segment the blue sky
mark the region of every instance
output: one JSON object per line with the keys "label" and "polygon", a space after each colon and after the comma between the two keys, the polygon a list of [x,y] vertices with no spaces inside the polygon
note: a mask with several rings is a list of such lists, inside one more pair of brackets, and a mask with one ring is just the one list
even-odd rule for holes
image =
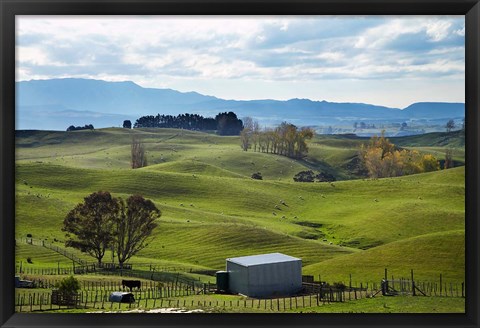
{"label": "blue sky", "polygon": [[465,16],[237,16],[233,17],[127,16],[17,16],[16,80],[23,80],[74,77],[100,79],[110,81],[133,81],[144,87],[175,89],[181,91],[194,91],[227,99],[278,99],[305,98],[338,102],[360,102],[402,108],[415,102],[428,101],[465,102]]}

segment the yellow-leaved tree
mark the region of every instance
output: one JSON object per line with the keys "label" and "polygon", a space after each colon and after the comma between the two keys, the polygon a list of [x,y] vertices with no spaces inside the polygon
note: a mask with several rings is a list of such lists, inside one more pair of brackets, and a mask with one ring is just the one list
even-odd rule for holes
{"label": "yellow-leaved tree", "polygon": [[373,136],[370,140],[367,146],[362,145],[360,154],[364,164],[371,178],[379,178],[400,176],[432,171],[439,170],[440,166],[438,160],[431,154],[422,155],[418,151],[414,150],[402,149],[396,146],[385,137],[385,131],[382,131],[381,136]]}

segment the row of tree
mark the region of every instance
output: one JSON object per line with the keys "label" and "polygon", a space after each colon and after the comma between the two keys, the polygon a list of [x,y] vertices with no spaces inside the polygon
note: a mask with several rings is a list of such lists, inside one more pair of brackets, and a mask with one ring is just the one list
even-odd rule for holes
{"label": "row of tree", "polygon": [[361,158],[368,172],[370,177],[375,178],[393,177],[433,171],[440,169],[440,165],[437,159],[431,154],[422,155],[418,151],[414,150],[402,149],[396,146],[384,137],[384,130],[380,137],[376,136],[372,137],[368,145],[362,145],[360,153]]}
{"label": "row of tree", "polygon": [[310,128],[306,127],[299,128],[291,123],[284,122],[275,128],[270,128],[260,129],[258,122],[247,116],[244,120],[244,127],[240,134],[240,145],[243,150],[247,151],[252,148],[256,151],[281,155],[293,158],[302,158],[308,153],[308,149],[306,141],[312,139],[314,135],[314,130]]}
{"label": "row of tree", "polygon": [[133,195],[125,199],[113,197],[108,191],[98,191],[84,198],[84,202],[77,205],[67,215],[64,220],[62,231],[66,232],[66,246],[73,247],[87,253],[97,259],[100,265],[107,250],[112,250],[117,257],[121,269],[124,263],[139,251],[148,246],[147,240],[157,225],[156,221],[162,214],[152,201],[145,199],[139,195]]}
{"label": "row of tree", "polygon": [[[243,122],[239,119],[238,119],[236,114],[232,112],[224,112],[216,115],[215,118],[204,117],[197,114],[181,114],[176,116],[170,115],[162,115],[158,114],[155,116],[151,115],[143,116],[136,120],[133,128],[172,128],[192,130],[203,131],[209,131],[216,130],[219,135],[238,135],[243,128]],[[128,124],[124,123],[124,127],[128,128]]]}
{"label": "row of tree", "polygon": [[91,124],[88,124],[82,127],[80,126],[76,126],[72,125],[68,127],[66,131],[70,131],[83,130],[93,130],[94,128],[95,127]]}

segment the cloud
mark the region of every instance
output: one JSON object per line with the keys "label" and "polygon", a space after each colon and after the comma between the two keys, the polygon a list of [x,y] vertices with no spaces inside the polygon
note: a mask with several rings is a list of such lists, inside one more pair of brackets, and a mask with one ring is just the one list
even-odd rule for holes
{"label": "cloud", "polygon": [[427,16],[423,17],[381,16],[363,16],[249,17],[243,16],[223,18],[215,17],[157,16],[17,16],[17,79],[24,80],[35,78],[70,77],[100,78],[114,81],[123,80],[143,81],[151,87],[165,86],[182,80],[200,84],[206,81],[246,80],[254,82],[279,83],[304,81],[310,83],[323,79],[331,81],[356,80],[364,81],[377,80],[408,79],[412,81],[440,78],[458,78],[464,74],[465,20],[463,16]]}

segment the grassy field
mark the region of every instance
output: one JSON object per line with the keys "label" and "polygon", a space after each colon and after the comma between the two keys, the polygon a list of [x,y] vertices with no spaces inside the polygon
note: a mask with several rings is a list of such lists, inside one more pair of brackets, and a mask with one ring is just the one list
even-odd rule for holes
{"label": "grassy field", "polygon": [[[126,313],[130,312],[134,313],[151,311],[160,308],[181,311],[199,311],[199,313],[310,313],[401,313],[460,313],[465,311],[465,298],[437,297],[414,297],[410,296],[400,297],[384,297],[380,296],[355,300],[347,300],[343,302],[319,302],[318,306],[315,298],[302,297],[268,300],[253,300],[234,295],[213,295],[205,296],[191,296],[179,298],[171,298],[155,300],[143,300],[131,306],[127,304],[105,302],[102,309],[102,302],[97,302],[94,307],[90,302],[87,308],[68,309],[64,307],[60,310],[55,305],[51,310],[49,306],[43,306],[42,311],[38,305],[33,307],[33,311],[44,313],[91,313],[116,313],[121,312]],[[24,306],[24,311],[28,311],[30,307]]]}
{"label": "grassy field", "polygon": [[[275,155],[241,150],[238,137],[222,137],[206,133],[169,129],[140,129],[130,130],[117,128],[74,132],[16,131],[16,238],[25,238],[27,234],[62,246],[65,238],[61,229],[63,220],[67,213],[89,193],[106,189],[116,196],[125,197],[137,193],[154,201],[162,214],[150,245],[130,261],[137,263],[215,270],[224,269],[226,258],[272,252],[282,252],[302,259],[304,274],[319,275],[326,281],[346,281],[350,274],[358,281],[380,281],[385,267],[396,276],[408,276],[413,268],[418,279],[435,279],[442,273],[447,280],[464,281],[465,171],[463,166],[441,171],[396,178],[368,179],[351,171],[361,144],[369,139],[346,136],[317,136],[311,141],[309,155],[301,161]],[[429,134],[422,136],[389,139],[400,146],[436,154],[440,160],[447,148],[453,148],[456,163],[464,163],[464,148],[458,136],[443,134]],[[36,267],[52,267],[72,262],[53,252],[29,245],[18,245],[15,260],[25,262],[28,256]],[[149,165],[143,169],[130,170],[130,146],[132,135],[140,135],[144,141]],[[295,183],[292,178],[297,172],[310,169],[334,174],[339,181],[331,183]],[[263,180],[250,179],[253,172],[261,172]],[[76,250],[68,250],[82,257],[87,257]]]}

